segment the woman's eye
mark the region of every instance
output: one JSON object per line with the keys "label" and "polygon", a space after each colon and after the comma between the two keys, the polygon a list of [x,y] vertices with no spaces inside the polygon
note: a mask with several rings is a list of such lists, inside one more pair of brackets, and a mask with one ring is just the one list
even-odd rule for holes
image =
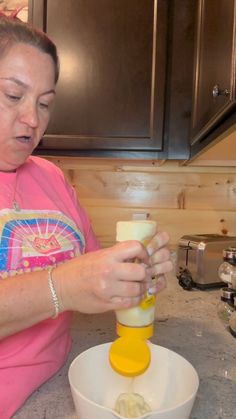
{"label": "woman's eye", "polygon": [[21,96],[17,95],[10,94],[6,94],[6,97],[10,100],[14,102],[16,102],[20,100],[21,98]]}
{"label": "woman's eye", "polygon": [[48,109],[49,108],[49,104],[40,102],[39,105],[42,109]]}

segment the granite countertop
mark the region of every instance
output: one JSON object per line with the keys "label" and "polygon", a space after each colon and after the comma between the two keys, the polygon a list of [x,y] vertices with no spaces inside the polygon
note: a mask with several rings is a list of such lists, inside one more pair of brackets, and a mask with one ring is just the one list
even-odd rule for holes
{"label": "granite countertop", "polygon": [[[156,344],[166,347],[178,353],[191,362],[199,374],[200,384],[196,400],[191,415],[191,419],[232,419],[236,417],[236,340],[229,332],[217,317],[216,306],[220,298],[220,289],[184,291],[179,285],[175,276],[169,275],[167,288],[159,294],[157,305],[157,318],[155,324],[155,333],[151,341]],[[65,366],[53,377],[29,398],[25,405],[12,417],[15,419],[77,419],[70,391],[67,375],[70,363],[78,354],[92,346],[111,341],[116,338],[115,329],[115,317],[113,312],[99,315],[86,315],[76,314],[73,322],[71,331],[73,339],[73,346],[68,360]]]}

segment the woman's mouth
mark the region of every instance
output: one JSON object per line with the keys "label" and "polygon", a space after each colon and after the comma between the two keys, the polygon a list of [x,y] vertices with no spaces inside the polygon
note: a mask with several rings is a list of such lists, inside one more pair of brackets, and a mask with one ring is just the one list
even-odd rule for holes
{"label": "woman's mouth", "polygon": [[29,143],[30,142],[32,138],[31,136],[27,136],[23,135],[24,136],[17,136],[16,139],[21,142],[25,143]]}

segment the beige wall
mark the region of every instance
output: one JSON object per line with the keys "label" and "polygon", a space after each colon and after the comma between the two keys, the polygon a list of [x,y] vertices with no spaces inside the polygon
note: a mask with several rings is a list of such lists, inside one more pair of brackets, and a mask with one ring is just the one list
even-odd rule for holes
{"label": "beige wall", "polygon": [[183,167],[177,162],[167,162],[161,165],[154,162],[139,162],[98,159],[66,158],[48,158],[62,169],[69,180],[75,187],[78,193],[78,197],[90,216],[95,231],[103,246],[109,246],[115,242],[115,226],[117,220],[130,220],[134,214],[148,214],[149,218],[157,221],[159,228],[168,231],[171,237],[171,246],[175,246],[181,236],[185,234],[210,233],[216,233],[232,235],[236,235],[236,167]]}
{"label": "beige wall", "polygon": [[0,11],[4,12],[6,15],[10,15],[17,10],[21,9],[17,15],[18,18],[25,22],[29,21],[28,20],[28,0],[1,0],[0,3]]}

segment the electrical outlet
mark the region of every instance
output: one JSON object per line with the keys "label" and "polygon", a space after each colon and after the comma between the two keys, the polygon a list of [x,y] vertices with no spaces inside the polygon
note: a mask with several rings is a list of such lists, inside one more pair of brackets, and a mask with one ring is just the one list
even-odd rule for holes
{"label": "electrical outlet", "polygon": [[134,220],[148,220],[150,216],[150,214],[148,213],[133,213],[132,218]]}

